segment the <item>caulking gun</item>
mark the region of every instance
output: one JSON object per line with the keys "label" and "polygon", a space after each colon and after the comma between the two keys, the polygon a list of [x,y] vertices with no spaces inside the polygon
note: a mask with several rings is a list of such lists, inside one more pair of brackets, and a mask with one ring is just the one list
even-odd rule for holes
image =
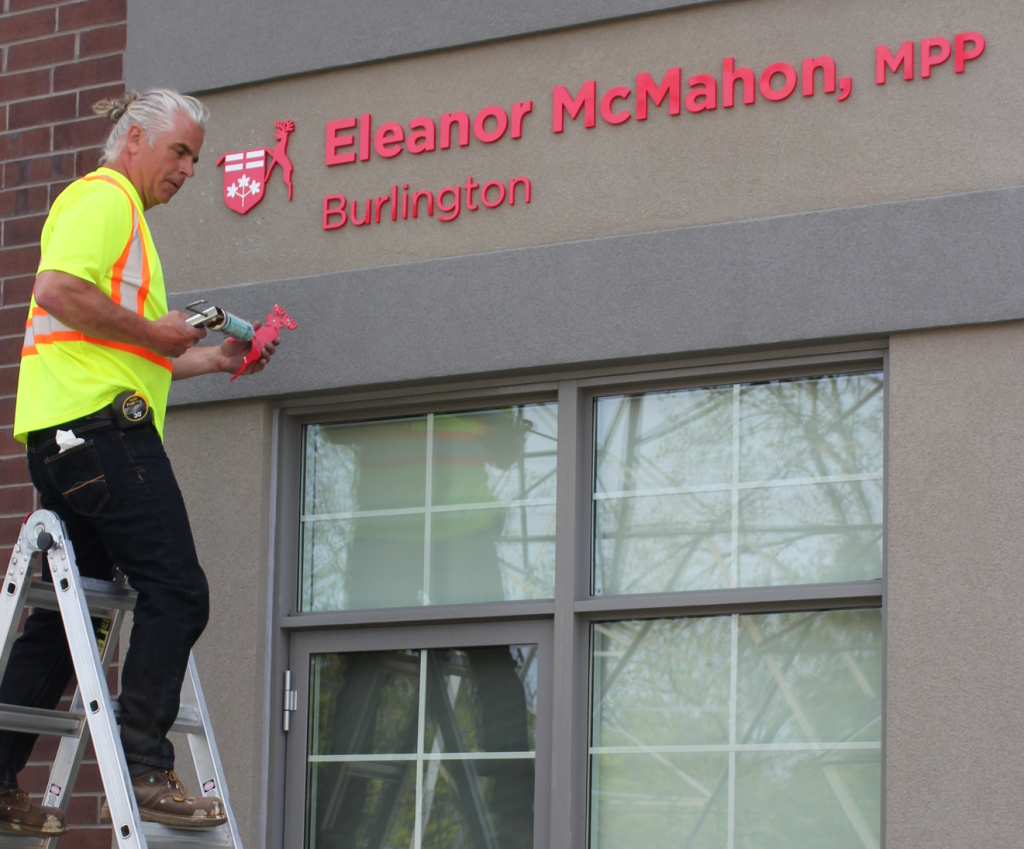
{"label": "caulking gun", "polygon": [[255,333],[253,325],[218,306],[210,306],[201,310],[196,308],[207,303],[205,299],[186,304],[185,309],[194,314],[185,321],[195,327],[201,327],[220,332],[232,337],[242,342],[251,341]]}

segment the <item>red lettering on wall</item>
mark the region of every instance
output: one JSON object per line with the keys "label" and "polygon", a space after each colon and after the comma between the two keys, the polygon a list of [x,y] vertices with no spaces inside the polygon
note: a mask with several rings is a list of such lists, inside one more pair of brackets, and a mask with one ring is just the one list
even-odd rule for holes
{"label": "red lettering on wall", "polygon": [[522,135],[522,127],[523,121],[526,115],[532,112],[533,108],[533,103],[530,99],[529,101],[513,103],[512,110],[512,124],[511,139],[519,139]]}
{"label": "red lettering on wall", "polygon": [[668,69],[660,85],[656,86],[652,77],[646,72],[638,73],[636,83],[636,120],[641,121],[646,120],[648,116],[648,98],[653,101],[656,107],[660,107],[667,95],[669,99],[669,115],[679,115],[681,110],[681,68],[677,67]]}
{"label": "red lettering on wall", "polygon": [[[508,116],[504,109],[493,104],[481,110],[474,118],[473,127],[474,134],[481,142],[489,144],[498,141],[506,132],[509,122]],[[488,118],[493,118],[496,122],[494,130],[488,131],[486,127],[486,122]]]}
{"label": "red lettering on wall", "polygon": [[[965,62],[977,59],[985,52],[986,42],[983,36],[977,32],[967,32],[955,35],[955,72],[959,74],[965,72]],[[967,49],[967,44],[972,44],[971,48]]]}
{"label": "red lettering on wall", "polygon": [[433,216],[434,212],[434,197],[432,192],[428,190],[421,190],[413,192],[412,201],[412,218],[418,218],[418,203],[420,199],[425,197],[427,200],[427,216]]}
{"label": "red lettering on wall", "polygon": [[391,121],[381,125],[376,132],[374,142],[374,148],[378,156],[385,158],[393,158],[402,152],[401,143],[405,140],[404,128],[396,122]]}
{"label": "red lettering on wall", "polygon": [[473,202],[473,193],[480,185],[473,180],[472,176],[468,176],[465,186],[466,192],[466,205],[469,210],[474,211],[478,210],[479,206]]}
{"label": "red lettering on wall", "polygon": [[[445,187],[438,192],[437,197],[437,206],[440,213],[445,213],[438,215],[438,220],[444,222],[448,222],[453,220],[459,216],[460,210],[461,192],[459,188],[451,187]],[[444,198],[449,193],[454,197],[450,204],[445,203]]]}
{"label": "red lettering on wall", "polygon": [[[941,37],[923,39],[921,43],[921,55],[920,59],[922,79],[930,78],[932,67],[943,63],[949,59],[952,49],[950,42],[946,39]],[[936,55],[932,51],[936,46],[940,49]]]}
{"label": "red lettering on wall", "polygon": [[510,180],[509,195],[509,205],[515,205],[515,190],[517,185],[522,184],[524,187],[524,200],[528,205],[531,201],[531,183],[529,179],[525,177],[517,177]]}
{"label": "red lettering on wall", "polygon": [[[777,62],[768,66],[761,75],[759,86],[762,96],[769,101],[779,102],[791,96],[796,87],[798,79],[796,70],[786,62]],[[772,87],[773,78],[780,73],[784,78],[783,88],[777,90]]]}
{"label": "red lettering on wall", "polygon": [[366,198],[365,213],[363,218],[359,219],[357,215],[357,202],[354,198],[350,202],[350,221],[355,226],[362,226],[371,224],[372,202],[372,198]]}
{"label": "red lettering on wall", "polygon": [[745,66],[735,70],[734,57],[728,57],[723,60],[723,108],[734,108],[735,83],[742,80],[743,86],[743,101],[745,105],[752,105],[755,101],[755,80],[753,71]]}
{"label": "red lettering on wall", "polygon": [[627,98],[631,95],[631,91],[625,87],[614,87],[606,92],[602,97],[600,105],[600,111],[602,119],[607,123],[613,125],[619,125],[629,120],[631,116],[629,112],[625,110],[618,112],[614,112],[612,108],[612,102],[617,99],[623,99]]}
{"label": "red lettering on wall", "polygon": [[838,102],[843,102],[849,98],[852,92],[852,77],[846,76],[839,79],[839,86],[840,90],[837,98]]}
{"label": "red lettering on wall", "polygon": [[876,49],[876,84],[885,85],[887,78],[887,69],[896,74],[902,64],[904,71],[904,80],[911,81],[914,77],[914,41],[905,41],[894,56],[886,45],[879,45]]}
{"label": "red lettering on wall", "polygon": [[428,117],[417,117],[409,121],[410,131],[406,143],[406,148],[410,154],[418,154],[435,150],[436,127],[434,121]]}
{"label": "red lettering on wall", "polygon": [[[346,196],[339,194],[333,194],[329,195],[325,195],[323,201],[323,230],[337,229],[343,227],[347,222],[348,218],[345,208],[347,201]],[[341,219],[335,223],[329,220],[335,215]],[[331,206],[331,202],[338,202],[338,206],[333,208]]]}
{"label": "red lettering on wall", "polygon": [[[503,181],[492,180],[483,185],[481,192],[481,201],[486,208],[495,208],[505,201],[506,195],[506,191]],[[488,191],[495,187],[499,189],[499,195],[497,200],[493,202],[489,202],[488,197]]]}
{"label": "red lettering on wall", "polygon": [[370,113],[365,113],[360,116],[359,122],[360,136],[359,160],[363,162],[370,160],[370,149],[371,129],[372,119]]}
{"label": "red lettering on wall", "polygon": [[832,57],[826,55],[815,58],[806,58],[803,63],[803,86],[802,93],[804,97],[814,97],[816,85],[815,74],[817,69],[821,69],[823,73],[824,93],[829,94],[834,93],[836,89],[836,64]]}
{"label": "red lettering on wall", "polygon": [[[411,200],[412,218],[418,219],[423,208],[422,201],[426,200],[425,217],[435,217],[435,205],[437,209],[436,220],[447,224],[459,218],[464,210],[496,209],[506,203],[515,207],[517,188],[521,187],[520,200],[531,203],[532,187],[530,179],[525,176],[514,177],[506,183],[500,179],[487,181],[482,187],[470,176],[464,186],[445,186],[436,193],[428,189],[410,191],[408,183],[403,184],[402,203],[402,220],[407,219]],[[391,204],[391,222],[398,222],[399,184],[392,184],[390,193],[374,198],[367,198],[361,214],[358,208],[358,201],[339,194],[325,195],[323,203],[323,230],[336,230],[350,224],[356,227],[382,224],[384,206]],[[480,188],[481,206],[473,203],[473,192]]]}
{"label": "red lettering on wall", "polygon": [[685,100],[685,108],[692,113],[714,110],[717,108],[717,80],[709,74],[698,74],[688,79],[688,84],[691,88]]}
{"label": "red lettering on wall", "polygon": [[337,136],[338,130],[355,129],[357,120],[353,117],[328,121],[326,127],[326,165],[330,166],[355,162],[356,156],[354,151],[339,153],[340,148],[352,146],[355,140],[352,134]]}
{"label": "red lettering on wall", "polygon": [[582,109],[584,113],[584,128],[593,128],[596,124],[596,80],[591,80],[584,83],[577,97],[572,98],[565,86],[556,86],[553,91],[552,129],[556,134],[564,131],[564,114],[568,112],[571,120],[575,120]]}
{"label": "red lettering on wall", "polygon": [[440,149],[447,149],[451,148],[451,129],[454,123],[458,125],[458,143],[460,147],[469,145],[469,115],[461,110],[451,113],[442,113],[441,120]]}

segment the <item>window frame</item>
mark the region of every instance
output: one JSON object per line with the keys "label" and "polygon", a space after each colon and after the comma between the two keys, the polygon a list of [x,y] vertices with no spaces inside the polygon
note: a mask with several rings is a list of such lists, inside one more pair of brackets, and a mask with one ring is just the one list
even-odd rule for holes
{"label": "window frame", "polygon": [[[535,837],[547,832],[550,813],[551,700],[552,686],[551,620],[533,620],[402,626],[390,626],[379,629],[346,629],[308,630],[295,634],[291,642],[290,653],[293,686],[297,693],[296,726],[306,729],[309,706],[309,659],[312,654],[323,653],[401,650],[422,650],[493,645],[537,644],[537,707],[535,749]],[[292,746],[286,754],[287,789],[302,787],[302,800],[286,798],[284,832],[286,846],[304,846],[306,820],[307,742],[304,734],[302,746]]]}
{"label": "window frame", "polygon": [[[294,649],[320,632],[358,636],[358,645],[373,645],[373,635],[432,633],[474,633],[478,623],[548,622],[551,629],[551,726],[544,731],[551,747],[542,753],[538,720],[538,789],[542,762],[551,766],[544,780],[550,790],[548,812],[536,849],[587,849],[589,842],[590,663],[593,623],[631,619],[869,608],[882,610],[881,764],[882,768],[880,847],[885,847],[886,797],[885,787],[886,721],[889,340],[876,338],[821,345],[732,353],[667,362],[568,370],[532,375],[348,393],[324,399],[280,401],[275,407],[271,452],[271,536],[268,583],[264,762],[261,831],[267,847],[287,846],[284,822],[294,813],[285,809],[288,738],[305,752],[305,716],[295,712],[288,736],[282,730],[281,683]],[[868,371],[883,372],[883,448],[882,577],[873,581],[710,590],[622,596],[592,595],[594,412],[597,397]],[[558,435],[554,599],[311,613],[298,613],[302,429],[305,424],[355,421],[477,409],[554,400],[558,401]]]}

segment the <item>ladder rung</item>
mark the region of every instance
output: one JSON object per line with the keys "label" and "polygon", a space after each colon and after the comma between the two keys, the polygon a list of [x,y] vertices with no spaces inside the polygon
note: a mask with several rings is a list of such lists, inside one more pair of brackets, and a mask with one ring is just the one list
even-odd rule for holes
{"label": "ladder rung", "polygon": [[208,829],[187,829],[173,828],[159,824],[149,822],[142,824],[148,846],[152,849],[177,849],[177,847],[233,847],[231,833],[227,825]]}
{"label": "ladder rung", "polygon": [[[15,732],[73,737],[78,735],[85,714],[0,704],[0,728]],[[182,733],[199,734],[203,733],[202,723],[198,711],[188,706],[182,706],[171,730]],[[113,705],[115,716],[120,716],[120,705],[115,698]]]}
{"label": "ladder rung", "polygon": [[76,736],[79,732],[82,715],[66,712],[11,705],[0,705],[0,728],[15,732],[64,736]]}
{"label": "ladder rung", "polygon": [[[94,615],[100,615],[115,610],[131,610],[135,607],[136,592],[108,581],[86,578],[81,578],[87,601],[89,612]],[[53,583],[34,580],[28,592],[26,602],[28,606],[55,610],[59,610]]]}
{"label": "ladder rung", "polygon": [[[159,824],[147,822],[143,824],[147,845],[153,849],[178,849],[178,847],[225,847],[229,849],[233,846],[230,831],[226,825],[210,829],[185,829],[173,828]],[[47,839],[31,836],[21,836],[7,832],[0,832],[0,849],[45,849]],[[77,830],[72,825],[71,835]]]}

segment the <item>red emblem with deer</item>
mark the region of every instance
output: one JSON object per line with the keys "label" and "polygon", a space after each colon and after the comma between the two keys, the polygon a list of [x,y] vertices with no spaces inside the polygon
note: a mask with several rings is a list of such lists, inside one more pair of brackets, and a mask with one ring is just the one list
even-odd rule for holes
{"label": "red emblem with deer", "polygon": [[280,166],[282,177],[288,189],[288,201],[292,200],[293,188],[292,179],[293,167],[287,153],[288,138],[295,128],[293,120],[275,122],[275,145],[273,149],[262,147],[244,151],[229,152],[221,156],[216,165],[224,167],[224,184],[223,193],[225,204],[233,211],[243,215],[258,205],[265,195],[267,184],[276,166]]}
{"label": "red emblem with deer", "polygon": [[275,304],[271,312],[267,314],[265,323],[255,331],[251,349],[245,356],[237,372],[231,377],[232,381],[242,374],[250,365],[259,361],[265,345],[277,338],[281,329],[295,330],[298,324],[279,304]]}

